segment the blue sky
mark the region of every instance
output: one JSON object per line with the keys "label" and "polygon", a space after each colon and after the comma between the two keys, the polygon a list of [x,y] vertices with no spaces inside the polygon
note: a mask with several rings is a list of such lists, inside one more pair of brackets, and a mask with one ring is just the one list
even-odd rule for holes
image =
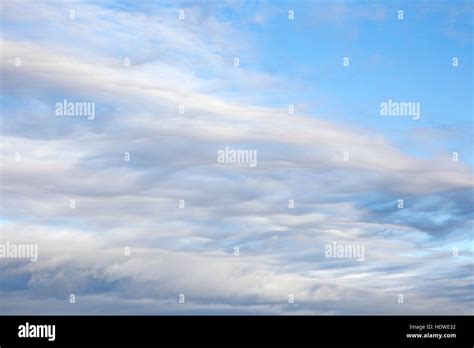
{"label": "blue sky", "polygon": [[[2,151],[1,242],[39,244],[39,262],[0,258],[0,313],[241,314],[472,314],[472,220],[473,214],[472,157],[472,3],[468,1],[390,1],[384,2],[340,1],[224,1],[199,2],[123,1],[24,2],[10,1],[1,4],[1,115]],[[216,153],[226,147],[256,151],[259,163],[254,167],[216,161]],[[56,116],[55,105],[64,101],[95,104],[95,118]],[[381,116],[380,104],[389,100],[420,104],[421,116]],[[325,256],[325,247],[334,243],[364,246],[363,262],[347,256],[335,259]],[[186,304],[178,303],[179,294],[186,294]],[[69,303],[69,294],[76,294],[77,304]],[[343,67],[343,57],[349,57],[349,67]],[[452,67],[453,57],[459,58],[459,66]],[[288,303],[288,295],[294,295],[295,303]],[[294,11],[294,19],[288,19],[288,10]],[[403,9],[404,20],[396,18]],[[405,303],[396,302],[401,293]]]}

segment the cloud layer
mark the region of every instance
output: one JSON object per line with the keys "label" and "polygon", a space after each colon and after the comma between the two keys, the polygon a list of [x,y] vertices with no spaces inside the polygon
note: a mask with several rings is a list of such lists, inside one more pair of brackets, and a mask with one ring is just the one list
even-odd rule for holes
{"label": "cloud layer", "polygon": [[[2,4],[2,198],[1,241],[39,244],[39,262],[14,259],[1,259],[0,313],[224,314],[472,314],[472,230],[473,202],[472,167],[462,161],[452,161],[450,150],[435,156],[417,156],[400,148],[382,134],[355,124],[328,121],[314,112],[289,114],[286,99],[279,107],[262,103],[264,93],[282,94],[293,78],[246,67],[245,60],[258,60],[261,54],[250,32],[242,29],[231,20],[221,18],[220,5],[209,8],[193,5],[179,7],[125,8],[85,3],[61,4],[41,1],[30,9],[15,1]],[[254,167],[217,164],[216,153],[227,146],[258,151],[258,166]],[[96,103],[96,119],[55,116],[54,105],[65,100]],[[334,242],[365,246],[365,260],[325,257],[325,246]],[[383,21],[385,12],[373,18],[360,15],[363,20]],[[76,304],[69,304],[69,294],[76,294]],[[187,14],[184,20],[179,19],[180,8]],[[179,294],[185,294],[185,304],[179,303]],[[243,64],[233,66],[236,55]],[[21,66],[15,66],[15,58],[21,58]],[[130,66],[124,66],[124,58],[130,58]]]}

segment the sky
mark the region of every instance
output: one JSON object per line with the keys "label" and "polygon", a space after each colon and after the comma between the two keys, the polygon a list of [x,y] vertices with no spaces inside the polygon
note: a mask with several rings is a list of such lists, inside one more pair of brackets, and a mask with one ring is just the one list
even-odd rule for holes
{"label": "sky", "polygon": [[[290,315],[379,314],[474,314],[473,241],[473,4],[469,1],[69,1],[12,1],[1,1],[1,96],[0,245],[36,245],[39,260],[0,255],[0,314],[250,314]],[[218,161],[218,153],[228,148],[256,154],[256,165]],[[381,104],[390,102],[419,106],[419,117],[410,109],[401,115],[383,116]],[[58,103],[87,103],[95,114],[58,112]],[[357,258],[347,252],[335,258],[326,252],[336,245],[364,252]]]}

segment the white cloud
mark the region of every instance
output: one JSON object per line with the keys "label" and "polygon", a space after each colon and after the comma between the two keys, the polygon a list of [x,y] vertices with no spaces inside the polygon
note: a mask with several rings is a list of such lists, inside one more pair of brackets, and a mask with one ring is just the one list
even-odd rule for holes
{"label": "white cloud", "polygon": [[[226,59],[246,47],[246,41],[229,25],[190,11],[190,22],[179,23],[170,8],[165,21],[152,21],[153,14],[124,14],[95,6],[77,4],[78,23],[71,24],[65,7],[43,4],[19,19],[33,24],[55,21],[46,36],[35,39],[21,33],[2,38],[2,77],[19,97],[35,99],[30,110],[1,115],[4,131],[2,146],[2,240],[34,240],[40,245],[40,260],[33,265],[5,261],[2,271],[11,287],[2,290],[5,312],[107,312],[120,313],[218,311],[273,313],[287,312],[308,313],[463,313],[463,303],[438,293],[423,294],[428,288],[426,274],[439,274],[433,285],[444,288],[446,279],[457,282],[461,299],[469,287],[468,276],[449,275],[451,270],[469,263],[464,257],[454,262],[451,255],[427,249],[423,261],[436,257],[447,266],[427,266],[411,258],[432,236],[409,221],[380,221],[365,203],[373,194],[381,194],[390,214],[395,214],[397,197],[413,198],[473,189],[469,169],[460,163],[418,158],[400,151],[381,136],[363,130],[324,121],[310,115],[289,116],[286,110],[233,100],[212,90],[236,85],[253,93],[262,85],[273,87],[282,80],[243,68],[237,72]],[[56,118],[51,107],[66,95],[96,102],[97,114],[95,121]],[[258,165],[255,169],[220,166],[216,162],[216,151],[231,143],[258,149]],[[337,240],[366,244],[367,255],[365,263],[324,259],[324,244]],[[129,47],[138,47],[139,64],[124,68],[121,60]],[[20,3],[7,3],[4,18],[15,22]],[[66,298],[72,290],[81,295],[81,307],[71,307]],[[400,307],[396,302],[397,293],[406,291],[410,306]],[[177,294],[189,293],[187,308],[177,305]],[[9,305],[11,299],[26,298],[27,305],[15,309]],[[298,306],[291,308],[287,302],[288,294],[295,294]],[[124,246],[132,246],[132,257],[123,256]],[[23,58],[21,68],[13,66],[15,56]],[[158,46],[163,57],[148,56]],[[131,162],[123,162],[123,152],[131,152]],[[231,255],[236,245],[242,250],[239,258]],[[195,70],[206,64],[212,67],[201,74]],[[186,200],[186,209],[178,209],[179,199]],[[288,199],[295,199],[295,209],[288,209]],[[69,208],[69,199],[76,199],[76,209]],[[177,112],[180,103],[187,107],[182,115]],[[22,161],[15,161],[15,152],[21,153]],[[342,159],[346,150],[350,156],[349,162]],[[63,35],[53,35],[58,28]]]}

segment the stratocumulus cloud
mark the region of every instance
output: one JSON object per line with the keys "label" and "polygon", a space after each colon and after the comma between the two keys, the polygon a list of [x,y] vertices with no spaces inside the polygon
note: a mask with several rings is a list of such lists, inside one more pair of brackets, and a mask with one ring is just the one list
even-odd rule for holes
{"label": "stratocumulus cloud", "polygon": [[[259,45],[274,28],[273,20],[288,22],[287,10],[274,5],[261,5],[257,18],[247,6],[238,3],[215,5],[211,9],[199,4],[152,4],[114,6],[110,4],[34,2],[25,4],[13,1],[2,4],[2,198],[1,241],[37,244],[38,262],[9,258],[0,259],[0,312],[40,314],[52,313],[223,314],[259,313],[264,314],[472,314],[472,155],[466,147],[464,125],[472,125],[468,106],[444,117],[454,122],[445,131],[429,123],[414,124],[412,120],[379,117],[378,104],[404,89],[387,88],[388,97],[360,101],[360,110],[335,109],[330,99],[347,100],[336,93],[343,68],[341,57],[328,71],[307,71],[305,66],[314,66],[301,55],[286,56],[283,50]],[[391,6],[366,12],[347,4],[336,7],[323,3],[328,14],[323,22],[308,29],[317,12],[306,3],[311,17],[296,20],[288,39],[303,37],[301,44],[308,44],[308,30],[320,33],[319,25],[329,26],[349,42],[366,33],[361,23],[387,23]],[[225,148],[245,149],[259,155],[255,165],[227,165],[216,160],[216,153]],[[363,246],[363,258],[325,256],[325,245]],[[272,58],[288,68],[274,71]],[[94,110],[94,114],[80,114],[82,104]],[[240,19],[223,16],[228,6]],[[368,67],[360,75],[347,77],[353,80],[372,73]],[[65,106],[60,118],[55,111],[57,102]],[[417,127],[418,138],[410,138],[411,127]],[[340,27],[357,29],[347,36]],[[368,59],[376,63],[382,58],[370,54]],[[364,86],[353,87],[356,98]],[[179,294],[185,294],[185,304],[178,302]],[[431,16],[415,6],[412,11]],[[75,104],[68,113],[66,100]],[[76,303],[69,302],[70,294],[76,295]],[[431,122],[428,115],[417,122]],[[422,144],[437,142],[427,149]],[[318,86],[306,92],[308,84]],[[187,16],[179,18],[181,8]],[[403,294],[403,304],[396,301]]]}

